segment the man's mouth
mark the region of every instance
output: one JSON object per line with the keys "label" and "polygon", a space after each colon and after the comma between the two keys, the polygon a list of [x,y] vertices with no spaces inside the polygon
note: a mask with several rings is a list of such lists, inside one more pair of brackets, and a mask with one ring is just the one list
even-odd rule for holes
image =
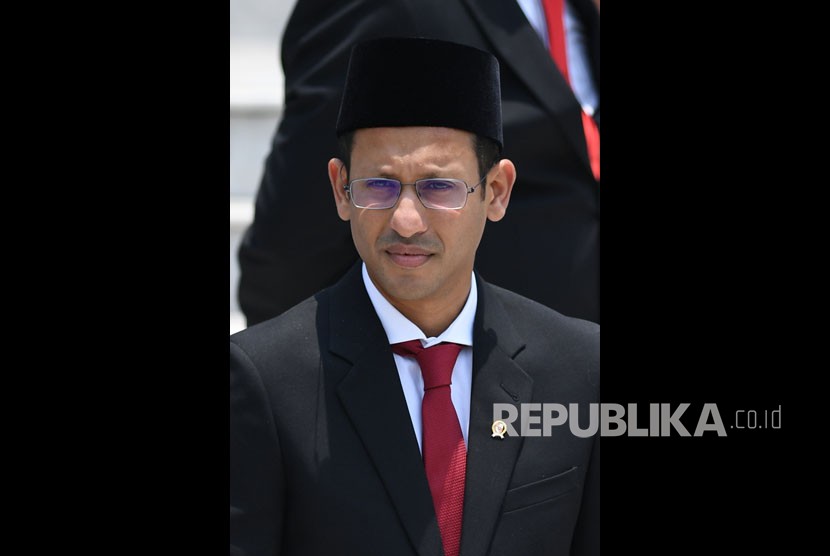
{"label": "man's mouth", "polygon": [[426,263],[433,254],[426,250],[416,246],[402,245],[394,245],[386,249],[386,252],[393,262],[400,266],[407,268],[416,268]]}

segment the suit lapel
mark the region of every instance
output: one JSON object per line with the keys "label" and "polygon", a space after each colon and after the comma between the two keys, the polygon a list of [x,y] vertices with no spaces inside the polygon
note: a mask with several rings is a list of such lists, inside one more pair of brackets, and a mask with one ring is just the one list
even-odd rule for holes
{"label": "suit lapel", "polygon": [[420,453],[388,340],[362,283],[361,267],[358,263],[332,291],[329,321],[331,329],[330,350],[352,364],[351,368],[337,387],[338,396],[365,448],[369,454],[411,541],[420,556],[442,556],[442,550],[439,532]]}
{"label": "suit lapel", "polygon": [[509,65],[542,105],[554,116],[553,120],[559,126],[586,167],[591,170],[582,125],[580,107],[572,91],[533,28],[529,24],[517,3],[500,0],[465,0],[471,13],[493,45],[503,62]]}
{"label": "suit lapel", "polygon": [[473,373],[461,555],[466,556],[484,556],[488,551],[504,497],[522,444],[522,437],[495,438],[491,436],[494,403],[516,404],[530,401],[534,382],[513,360],[524,346],[503,307],[490,288],[477,277],[479,297],[474,328]]}

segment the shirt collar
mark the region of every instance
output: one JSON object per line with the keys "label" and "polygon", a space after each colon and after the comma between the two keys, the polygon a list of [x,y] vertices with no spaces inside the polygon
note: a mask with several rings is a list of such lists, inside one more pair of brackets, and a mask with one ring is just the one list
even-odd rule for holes
{"label": "shirt collar", "polygon": [[438,336],[427,338],[419,328],[396,309],[379,291],[369,276],[364,262],[362,268],[363,281],[370,299],[391,344],[417,339],[421,340],[424,347],[430,347],[441,342],[450,342],[468,346],[473,346],[473,326],[477,304],[477,289],[476,282],[472,273],[470,292],[464,306],[459,314],[446,330]]}

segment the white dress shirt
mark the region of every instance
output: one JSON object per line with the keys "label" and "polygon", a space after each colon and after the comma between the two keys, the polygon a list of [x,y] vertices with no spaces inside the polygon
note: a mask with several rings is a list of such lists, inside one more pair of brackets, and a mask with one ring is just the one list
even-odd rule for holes
{"label": "white dress shirt", "polygon": [[[566,0],[564,14],[564,26],[566,38],[566,51],[570,83],[576,97],[587,114],[592,115],[599,103],[599,95],[592,76],[584,27]],[[536,31],[543,43],[549,48],[549,39],[545,14],[541,0],[516,0],[531,25]]]}
{"label": "white dress shirt", "polygon": [[[362,263],[363,281],[373,306],[387,335],[390,345],[415,339],[421,340],[423,347],[430,347],[441,342],[451,342],[463,345],[452,372],[451,399],[457,414],[465,445],[468,441],[468,435],[472,374],[473,325],[477,303],[477,287],[471,272],[471,288],[466,302],[460,313],[444,332],[437,337],[427,338],[419,328],[402,314],[382,295],[369,277],[365,263]],[[424,384],[419,365],[414,357],[405,357],[394,354],[395,362],[419,447],[422,451],[422,403],[424,392]]]}

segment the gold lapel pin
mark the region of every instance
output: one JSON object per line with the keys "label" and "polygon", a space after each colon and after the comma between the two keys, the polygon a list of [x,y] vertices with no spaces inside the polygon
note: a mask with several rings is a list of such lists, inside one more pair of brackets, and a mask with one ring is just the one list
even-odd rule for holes
{"label": "gold lapel pin", "polygon": [[506,424],[502,420],[498,420],[493,422],[491,429],[492,433],[491,437],[499,437],[500,439],[504,439],[504,436],[507,430]]}

